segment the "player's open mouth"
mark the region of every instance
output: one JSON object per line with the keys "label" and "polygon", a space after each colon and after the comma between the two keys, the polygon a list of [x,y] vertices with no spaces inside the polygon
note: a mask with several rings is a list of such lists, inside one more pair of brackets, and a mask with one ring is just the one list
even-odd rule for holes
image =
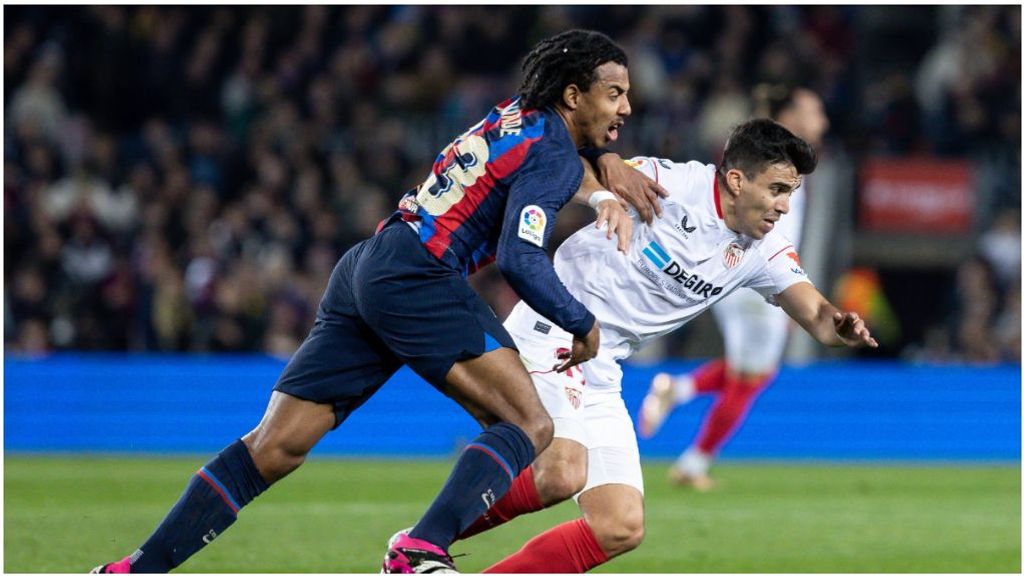
{"label": "player's open mouth", "polygon": [[762,231],[766,233],[771,231],[774,227],[776,221],[771,219],[762,219]]}
{"label": "player's open mouth", "polygon": [[618,137],[618,131],[620,127],[625,123],[621,121],[617,121],[610,126],[607,135],[609,142],[615,142]]}

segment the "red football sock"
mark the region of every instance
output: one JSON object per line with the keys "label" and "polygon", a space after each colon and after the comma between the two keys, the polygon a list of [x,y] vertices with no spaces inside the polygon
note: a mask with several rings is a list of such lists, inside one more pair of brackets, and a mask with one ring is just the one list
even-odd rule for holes
{"label": "red football sock", "polygon": [[522,470],[513,482],[507,493],[463,532],[457,539],[464,539],[498,526],[522,514],[538,511],[544,507],[542,503],[534,482],[532,466],[529,466]]}
{"label": "red football sock", "polygon": [[517,552],[484,570],[483,573],[582,573],[607,561],[608,557],[601,548],[585,520],[583,518],[561,524],[531,539]]}
{"label": "red football sock", "polygon": [[697,442],[698,447],[704,454],[715,454],[743,421],[751,405],[759,392],[773,379],[772,375],[755,384],[751,383],[742,383],[731,377],[724,378],[726,382],[725,386],[706,418]]}
{"label": "red football sock", "polygon": [[692,374],[694,380],[695,390],[698,394],[720,391],[725,387],[726,364],[723,358],[719,358],[705,363],[698,367]]}

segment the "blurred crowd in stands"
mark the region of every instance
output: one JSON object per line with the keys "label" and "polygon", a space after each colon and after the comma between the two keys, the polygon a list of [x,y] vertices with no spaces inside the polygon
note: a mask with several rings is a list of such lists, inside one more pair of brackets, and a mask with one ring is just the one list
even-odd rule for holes
{"label": "blurred crowd in stands", "polygon": [[977,225],[978,256],[960,268],[949,299],[950,356],[982,361],[1018,359],[1020,352],[1020,7],[633,6],[347,6],[337,7],[14,6],[5,8],[4,69],[4,335],[6,348],[30,355],[53,350],[260,351],[287,357],[302,341],[334,263],[347,247],[370,234],[406,190],[423,180],[437,151],[517,87],[520,60],[540,38],[574,27],[599,28],[623,44],[629,54],[633,112],[617,150],[625,156],[639,153],[714,162],[730,126],[750,113],[749,88],[765,81],[807,85],[822,94],[833,123],[828,145],[857,157],[870,154],[962,156],[987,162],[997,173]]}

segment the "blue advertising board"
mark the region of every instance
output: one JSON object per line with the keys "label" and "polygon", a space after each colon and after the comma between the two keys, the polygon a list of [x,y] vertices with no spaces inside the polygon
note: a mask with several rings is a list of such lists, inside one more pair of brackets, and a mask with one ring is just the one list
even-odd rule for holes
{"label": "blue advertising board", "polygon": [[[1021,367],[922,366],[876,362],[830,362],[801,367],[784,367],[779,379],[760,395],[747,422],[723,450],[722,458],[877,460],[1019,460],[1021,447]],[[8,452],[213,453],[257,424],[284,362],[263,356],[225,356],[61,354],[39,359],[4,358],[4,448]],[[405,368],[337,430],[329,434],[313,453],[359,456],[449,456],[477,433],[478,427],[459,407]],[[673,457],[694,437],[711,399],[700,398],[674,412],[656,437],[639,443],[644,457]],[[634,415],[652,375],[661,370],[680,372],[694,368],[696,362],[672,362],[625,368],[624,397]]]}

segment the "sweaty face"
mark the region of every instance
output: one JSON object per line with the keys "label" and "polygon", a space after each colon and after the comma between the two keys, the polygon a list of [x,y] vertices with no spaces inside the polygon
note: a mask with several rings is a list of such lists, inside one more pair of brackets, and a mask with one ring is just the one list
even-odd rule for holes
{"label": "sweaty face", "polygon": [[770,232],[781,217],[789,211],[789,203],[791,195],[801,183],[801,179],[794,166],[790,163],[771,164],[752,179],[748,179],[741,173],[741,185],[735,201],[735,211],[737,218],[738,232],[759,240]]}
{"label": "sweaty face", "polygon": [[587,91],[582,93],[576,113],[576,122],[580,129],[584,140],[581,144],[603,148],[618,138],[618,132],[631,110],[627,96],[629,88],[628,69],[620,64],[607,61],[596,69],[596,79]]}

